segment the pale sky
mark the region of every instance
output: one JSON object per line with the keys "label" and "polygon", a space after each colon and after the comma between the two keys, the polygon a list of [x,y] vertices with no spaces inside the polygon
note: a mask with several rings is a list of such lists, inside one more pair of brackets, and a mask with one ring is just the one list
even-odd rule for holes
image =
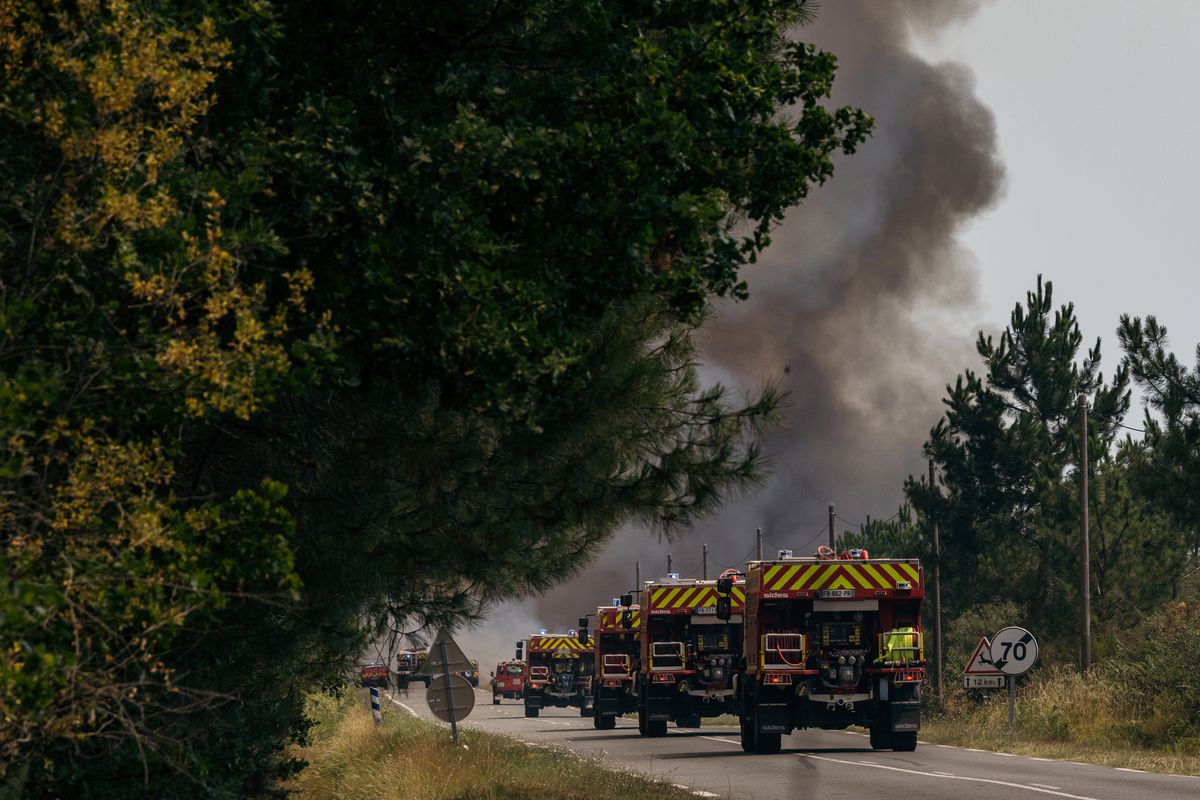
{"label": "pale sky", "polygon": [[1087,343],[1103,336],[1105,374],[1110,375],[1118,353],[1114,333],[1120,313],[1153,314],[1169,327],[1174,351],[1189,365],[1200,336],[1200,281],[1196,267],[1200,243],[1200,104],[1196,98],[1200,71],[1200,2],[1161,0],[1139,3],[1090,0],[997,0],[961,26],[918,48],[925,56],[968,64],[978,78],[977,94],[995,113],[1002,156],[1008,173],[1007,192],[998,207],[978,219],[960,238],[979,260],[985,316],[999,328],[1040,272],[1055,282],[1056,300],[1075,301]]}

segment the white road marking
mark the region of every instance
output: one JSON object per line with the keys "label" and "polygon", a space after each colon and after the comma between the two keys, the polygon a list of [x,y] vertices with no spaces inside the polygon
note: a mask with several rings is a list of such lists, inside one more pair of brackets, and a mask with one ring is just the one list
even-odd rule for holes
{"label": "white road marking", "polygon": [[1146,771],[1144,770],[1129,768],[1121,768],[1113,768],[1119,771],[1123,771],[1137,773],[1146,773]]}
{"label": "white road marking", "polygon": [[853,766],[860,766],[864,765],[874,768],[949,780],[959,780],[1004,786],[1039,793],[1053,795],[1068,798],[1072,800],[1099,800],[1095,798],[1046,789],[1032,787],[1028,785],[998,780],[955,775],[948,775],[877,764],[871,764],[864,762],[839,759],[823,756],[801,753],[802,757]]}
{"label": "white road marking", "polygon": [[418,716],[416,711],[407,705],[399,701],[389,694],[384,693],[392,703],[402,708],[414,716]]}
{"label": "white road marking", "polygon": [[994,754],[999,756],[1010,757],[1016,757],[1016,754],[1009,753],[996,751]]}
{"label": "white road marking", "polygon": [[955,777],[955,774],[942,771],[935,771],[931,774],[947,777]]}
{"label": "white road marking", "polygon": [[693,793],[694,794],[701,797],[718,797],[720,795],[702,790],[698,790],[683,784],[675,783],[673,786]]}
{"label": "white road marking", "polygon": [[944,748],[949,749],[958,749],[954,747],[954,746],[942,744],[937,744],[936,747]]}
{"label": "white road marking", "polygon": [[740,741],[721,738],[717,737],[707,736],[702,735],[698,738],[701,738],[724,743],[736,745],[740,745]]}
{"label": "white road marking", "polygon": [[1031,783],[1028,785],[1035,787],[1047,789],[1056,790],[1060,789],[1062,787],[1055,786],[1036,783]]}

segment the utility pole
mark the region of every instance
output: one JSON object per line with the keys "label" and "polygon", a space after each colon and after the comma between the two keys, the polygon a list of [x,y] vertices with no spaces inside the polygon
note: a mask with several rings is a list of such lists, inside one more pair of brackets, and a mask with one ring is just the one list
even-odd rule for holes
{"label": "utility pole", "polygon": [[1085,394],[1080,394],[1078,400],[1079,404],[1080,470],[1080,514],[1081,536],[1080,547],[1081,569],[1081,653],[1080,662],[1082,673],[1090,670],[1091,654],[1090,610],[1090,576],[1088,478],[1089,464],[1088,449],[1087,398]]}
{"label": "utility pole", "polygon": [[635,561],[635,592],[639,594],[639,603],[640,601],[640,593],[642,590],[642,586],[640,576],[640,561]]}
{"label": "utility pole", "polygon": [[672,571],[672,554],[669,552],[667,555],[667,574],[670,575]]}
{"label": "utility pole", "polygon": [[828,511],[829,516],[828,520],[829,534],[829,547],[836,552],[836,513],[834,504],[829,504]]}
{"label": "utility pole", "polygon": [[762,562],[763,556],[763,539],[761,527],[756,528],[757,547],[757,560]]}
{"label": "utility pole", "polygon": [[706,543],[702,547],[702,579],[707,580],[708,546]]}
{"label": "utility pole", "polygon": [[[933,560],[933,593],[935,682],[934,687],[936,696],[941,700],[943,691],[942,626],[940,593],[941,585],[939,526],[936,511],[930,517]],[[930,458],[928,463],[929,469],[929,484],[931,491],[936,491],[934,459]]]}

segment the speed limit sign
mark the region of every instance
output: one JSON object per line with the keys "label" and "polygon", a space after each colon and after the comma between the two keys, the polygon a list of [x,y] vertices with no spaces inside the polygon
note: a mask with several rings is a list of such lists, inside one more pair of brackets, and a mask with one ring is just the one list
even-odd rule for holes
{"label": "speed limit sign", "polygon": [[1016,626],[1003,628],[991,638],[990,658],[994,667],[1007,675],[1016,676],[1026,673],[1036,662],[1038,654],[1038,644],[1031,632]]}

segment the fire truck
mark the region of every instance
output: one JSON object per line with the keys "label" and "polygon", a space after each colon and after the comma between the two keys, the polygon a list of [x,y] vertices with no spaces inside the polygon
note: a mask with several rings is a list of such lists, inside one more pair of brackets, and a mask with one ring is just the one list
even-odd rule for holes
{"label": "fire truck", "polygon": [[595,659],[594,728],[606,731],[615,727],[617,717],[637,710],[638,704],[635,677],[638,673],[641,659],[639,636],[641,613],[639,606],[632,604],[632,595],[623,595],[615,605],[598,607],[596,614]]}
{"label": "fire truck", "polygon": [[522,699],[528,672],[528,668],[524,661],[518,660],[500,661],[492,674],[491,684],[493,704],[499,704],[501,698],[514,699]]}
{"label": "fire truck", "polygon": [[529,636],[526,643],[528,676],[524,689],[525,717],[538,717],[540,709],[550,706],[561,707],[579,707],[581,716],[591,716],[593,712],[592,679],[594,667],[594,644],[584,629],[581,634],[540,632]]}
{"label": "fire truck", "polygon": [[427,654],[426,650],[403,650],[396,656],[396,672],[397,686],[404,689],[410,680],[421,680],[427,688],[432,677],[419,675]]}
{"label": "fire truck", "polygon": [[723,619],[717,616],[717,580],[684,579],[672,576],[645,585],[641,636],[637,707],[640,733],[647,736],[664,736],[671,719],[681,728],[699,728],[701,718],[739,712],[732,675],[742,656],[742,627],[743,581],[729,577],[731,613]]}
{"label": "fire truck", "polygon": [[919,615],[923,596],[923,571],[916,559],[871,559],[865,550],[849,550],[838,555],[823,546],[816,557],[792,558],[786,550],[775,560],[748,563],[745,588],[744,660],[739,669],[741,744],[745,752],[774,753],[781,749],[781,736],[799,728],[843,729],[852,724],[869,728],[872,748],[914,751],[919,727],[920,686],[926,674]]}

